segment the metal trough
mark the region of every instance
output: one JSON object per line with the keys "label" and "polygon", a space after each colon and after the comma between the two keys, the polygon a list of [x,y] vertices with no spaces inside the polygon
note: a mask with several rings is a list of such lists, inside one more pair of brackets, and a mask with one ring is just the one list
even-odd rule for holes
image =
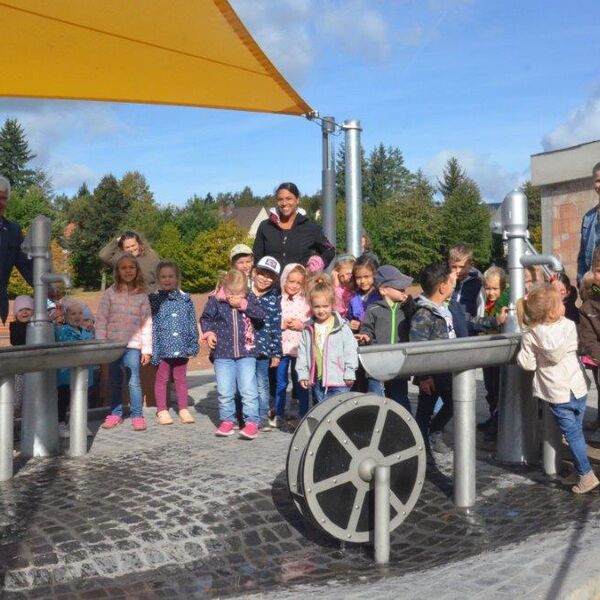
{"label": "metal trough", "polygon": [[[116,361],[123,353],[127,344],[120,342],[91,341],[87,342],[67,343],[0,348],[0,482],[13,478],[14,382],[14,374],[37,372],[66,367],[71,368],[71,384],[70,456],[83,456],[87,450],[87,367]],[[38,442],[38,438],[58,440],[57,422],[49,422],[44,411],[35,411],[26,422],[33,424],[22,432],[22,440],[28,440],[33,448]],[[39,402],[44,402],[44,398],[39,398]],[[24,409],[28,409],[25,402]]]}

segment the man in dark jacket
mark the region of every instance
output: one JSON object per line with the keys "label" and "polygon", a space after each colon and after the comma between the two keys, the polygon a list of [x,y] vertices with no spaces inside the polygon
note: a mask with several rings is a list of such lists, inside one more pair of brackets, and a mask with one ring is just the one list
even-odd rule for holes
{"label": "man in dark jacket", "polygon": [[306,266],[309,258],[314,255],[321,256],[326,268],[335,255],[335,248],[325,236],[321,227],[307,218],[303,209],[299,208],[300,198],[298,190],[294,183],[288,182],[280,185],[277,191],[277,207],[270,210],[269,219],[262,222],[259,227],[256,236],[253,249],[254,256],[256,263],[265,255],[273,256],[280,264],[282,269],[289,263],[299,263]]}
{"label": "man in dark jacket", "polygon": [[23,241],[23,236],[19,225],[5,218],[5,213],[7,208],[11,190],[9,181],[4,177],[0,175],[0,318],[4,324],[8,315],[8,294],[7,289],[12,269],[16,266],[20,273],[31,286],[33,282],[33,267],[32,262],[20,248]]}

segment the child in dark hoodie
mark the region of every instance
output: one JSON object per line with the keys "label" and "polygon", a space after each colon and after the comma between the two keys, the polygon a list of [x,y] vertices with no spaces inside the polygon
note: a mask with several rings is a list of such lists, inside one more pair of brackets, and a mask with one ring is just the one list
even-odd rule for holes
{"label": "child in dark hoodie", "polygon": [[[391,344],[409,341],[410,320],[417,307],[412,297],[406,294],[406,288],[411,285],[413,278],[403,274],[395,267],[390,265],[382,265],[375,274],[375,285],[382,299],[369,305],[362,322],[360,333],[356,336],[360,344]],[[411,413],[411,408],[408,396],[408,381],[404,379],[394,379],[384,383],[372,378],[368,378],[368,391],[382,396],[386,395],[399,403]]]}

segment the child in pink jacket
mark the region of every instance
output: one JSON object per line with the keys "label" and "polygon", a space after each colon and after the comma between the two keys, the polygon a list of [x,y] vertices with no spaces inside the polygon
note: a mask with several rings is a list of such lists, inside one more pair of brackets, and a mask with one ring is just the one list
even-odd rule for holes
{"label": "child in pink jacket", "polygon": [[101,297],[97,313],[96,328],[96,339],[126,342],[127,347],[123,356],[109,365],[109,381],[111,404],[111,414],[107,416],[102,427],[110,430],[123,422],[122,387],[123,376],[122,369],[125,369],[129,391],[132,426],[135,431],[142,431],[147,428],[143,414],[140,375],[140,365],[149,364],[152,352],[152,322],[150,305],[145,290],[143,277],[137,260],[131,254],[123,254],[116,261],[114,273],[114,283]]}

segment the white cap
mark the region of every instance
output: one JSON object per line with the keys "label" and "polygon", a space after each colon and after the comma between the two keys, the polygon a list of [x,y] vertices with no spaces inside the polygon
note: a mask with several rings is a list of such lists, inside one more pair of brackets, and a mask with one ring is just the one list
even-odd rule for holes
{"label": "white cap", "polygon": [[268,270],[274,273],[279,276],[281,272],[281,267],[279,262],[274,258],[270,256],[265,256],[260,259],[256,265],[256,269],[263,269]]}

